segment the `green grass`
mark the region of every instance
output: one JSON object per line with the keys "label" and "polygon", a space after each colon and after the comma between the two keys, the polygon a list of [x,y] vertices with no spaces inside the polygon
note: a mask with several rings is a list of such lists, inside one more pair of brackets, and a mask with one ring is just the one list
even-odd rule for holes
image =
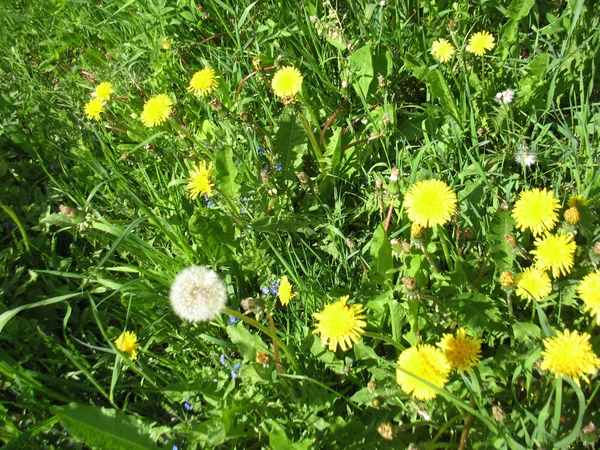
{"label": "green grass", "polygon": [[[581,0],[548,2],[387,1],[320,2],[207,0],[201,4],[182,0],[20,2],[0,6],[0,222],[0,440],[7,449],[228,448],[244,449],[369,448],[578,448],[597,439],[588,424],[600,425],[597,375],[580,385],[539,369],[544,339],[566,328],[589,333],[596,355],[600,354],[597,326],[576,291],[579,281],[598,267],[600,168],[599,6]],[[521,272],[532,263],[509,248],[504,235],[513,234],[527,255],[534,245],[531,233],[518,231],[509,211],[521,192],[537,187],[550,189],[561,203],[559,229],[570,228],[561,220],[569,197],[578,194],[590,199],[575,230],[575,265],[568,275],[553,280],[551,295],[529,304],[512,293],[512,315],[498,279],[502,271]],[[432,345],[459,327],[482,339],[482,360],[470,374],[452,373],[433,401],[413,400],[395,381],[399,353],[419,343]],[[267,308],[231,326],[227,313],[211,323],[188,324],[171,311],[168,291],[177,272],[192,264],[215,268],[227,287],[231,312],[242,317],[244,300],[250,297]],[[429,178],[443,179],[457,195],[459,208],[448,223],[425,231],[424,250],[413,244],[408,253],[395,243],[411,242],[411,226],[402,200],[412,184]],[[345,295],[365,308],[367,332],[349,351],[322,349],[313,314]],[[276,67],[297,67],[305,78],[295,106],[283,106],[269,86]],[[188,174],[201,160],[214,161],[213,196],[192,201],[186,188]],[[145,128],[139,118],[145,101],[162,92],[174,100],[173,116],[156,128]],[[115,91],[99,121],[87,120],[83,111],[96,83],[110,81]],[[193,73],[208,65],[220,75],[218,90],[209,97],[197,97],[186,90]],[[496,39],[496,47],[481,59],[464,51],[470,34],[487,29]],[[286,308],[260,291],[287,274],[297,295]],[[136,332],[141,346],[135,361],[118,352],[113,342],[125,330]],[[459,49],[451,61],[440,65],[430,53],[431,42],[445,37]],[[538,155],[530,168],[514,161],[523,144]],[[509,87],[517,90],[513,103],[500,106],[494,96]],[[273,335],[277,336],[282,372],[276,371]],[[377,428],[389,422],[394,439],[384,439]],[[417,295],[406,288],[402,277],[415,278]],[[256,363],[256,352],[266,352],[271,364]],[[393,168],[400,169],[397,187],[389,179]],[[59,205],[75,208],[72,218],[60,211]],[[262,68],[255,73],[253,58],[259,58]]]}

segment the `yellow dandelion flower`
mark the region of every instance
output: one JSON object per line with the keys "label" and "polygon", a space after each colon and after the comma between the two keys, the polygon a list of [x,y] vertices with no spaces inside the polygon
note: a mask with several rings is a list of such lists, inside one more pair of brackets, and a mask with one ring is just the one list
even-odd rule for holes
{"label": "yellow dandelion flower", "polygon": [[108,101],[113,91],[112,83],[108,82],[102,82],[96,87],[95,92],[96,98],[97,98],[104,101]]}
{"label": "yellow dandelion flower", "polygon": [[280,281],[278,289],[278,293],[280,302],[284,306],[288,305],[291,299],[295,297],[297,294],[292,292],[292,286],[287,277],[288,276],[283,276]]}
{"label": "yellow dandelion flower", "polygon": [[283,67],[278,70],[273,77],[271,85],[274,92],[280,99],[284,99],[295,96],[301,89],[303,79],[302,75],[298,69],[291,66]]}
{"label": "yellow dandelion flower", "polygon": [[481,340],[476,337],[472,337],[468,336],[465,329],[459,329],[455,336],[448,334],[444,334],[441,340],[437,345],[443,352],[447,360],[453,368],[457,368],[459,371],[468,373],[476,366],[481,358]]}
{"label": "yellow dandelion flower", "polygon": [[591,337],[588,333],[578,333],[578,331],[570,331],[566,329],[562,332],[558,332],[554,337],[543,339],[544,351],[542,351],[542,362],[540,366],[541,370],[547,370],[555,374],[555,377],[564,376],[571,377],[579,386],[579,378],[583,378],[588,383],[590,382],[585,374],[594,375],[600,366],[600,360],[595,354],[589,341]]}
{"label": "yellow dandelion flower", "polygon": [[344,352],[353,346],[353,342],[358,342],[367,325],[365,320],[366,316],[362,314],[364,310],[363,306],[359,304],[347,305],[349,296],[343,296],[335,303],[326,305],[323,311],[319,313],[314,313],[313,317],[318,320],[317,328],[312,332],[315,334],[320,333],[322,346],[324,347],[328,345],[330,351],[336,351],[338,344]]}
{"label": "yellow dandelion flower", "polygon": [[443,63],[449,61],[452,57],[456,50],[454,46],[450,42],[443,38],[440,38],[432,43],[431,54],[438,60]]}
{"label": "yellow dandelion flower", "polygon": [[545,189],[534,188],[528,191],[524,191],[520,193],[519,198],[515,204],[511,213],[516,222],[516,226],[523,231],[529,228],[534,236],[540,235],[547,230],[551,230],[559,220],[558,211],[560,207],[559,201],[554,197],[553,193]]}
{"label": "yellow dandelion flower", "polygon": [[213,68],[207,67],[195,73],[192,78],[188,87],[188,91],[195,93],[197,95],[205,96],[210,94],[217,88],[218,84],[217,79],[219,78],[215,72]]}
{"label": "yellow dandelion flower", "polygon": [[[441,350],[427,344],[422,344],[404,350],[400,355],[397,363],[400,368],[415,375],[439,388],[443,388],[447,382],[449,374],[452,368]],[[436,391],[432,389],[425,384],[400,370],[397,370],[396,376],[397,382],[404,392],[420,400],[429,400],[435,398],[437,395]]]}
{"label": "yellow dandelion flower", "polygon": [[537,247],[530,253],[535,256],[535,264],[539,269],[544,270],[551,269],[553,278],[557,278],[562,274],[566,275],[570,272],[574,264],[574,254],[576,249],[576,245],[571,234],[561,232],[560,234],[554,235],[546,233],[545,237],[536,239],[534,245]]}
{"label": "yellow dandelion flower", "polygon": [[500,280],[500,284],[504,287],[509,287],[513,285],[515,280],[515,278],[512,272],[508,271],[505,271],[501,273],[499,280]]}
{"label": "yellow dandelion flower", "polygon": [[140,347],[137,336],[135,332],[125,331],[114,341],[114,344],[117,349],[130,355],[131,359],[134,360],[137,358],[137,354],[136,350]]}
{"label": "yellow dandelion flower", "polygon": [[579,195],[573,195],[569,198],[567,203],[569,207],[579,207],[584,206],[584,207],[589,205],[589,200],[585,197],[582,195],[577,194]]}
{"label": "yellow dandelion flower", "polygon": [[600,327],[600,270],[597,270],[596,272],[586,275],[579,284],[577,292],[579,296],[583,301],[585,305],[585,312],[589,311],[592,316],[596,316],[596,322]]}
{"label": "yellow dandelion flower", "polygon": [[418,239],[423,238],[424,234],[424,228],[420,225],[417,223],[413,222],[411,225],[411,237]]}
{"label": "yellow dandelion flower", "polygon": [[457,198],[455,194],[448,186],[445,182],[435,179],[420,181],[411,186],[405,196],[403,204],[407,211],[407,215],[411,221],[423,227],[432,227],[436,225],[441,225],[448,221],[456,209],[457,202]]}
{"label": "yellow dandelion flower", "polygon": [[534,299],[538,301],[548,296],[552,291],[552,287],[550,278],[546,272],[536,267],[529,267],[515,277],[516,290],[516,294],[523,299],[529,300]]}
{"label": "yellow dandelion flower", "polygon": [[100,113],[104,112],[104,106],[105,102],[98,98],[93,98],[85,105],[84,110],[86,115],[89,120],[93,119],[100,120]]}
{"label": "yellow dandelion flower", "polygon": [[212,194],[211,183],[211,176],[213,171],[212,162],[207,165],[205,161],[201,161],[198,167],[194,168],[189,175],[187,187],[190,192],[190,199],[195,200],[198,195],[206,195],[210,196]]}
{"label": "yellow dandelion flower", "polygon": [[172,110],[173,101],[166,95],[164,94],[158,94],[147,101],[144,105],[142,113],[140,118],[145,127],[153,127],[161,124],[166,121]]}
{"label": "yellow dandelion flower", "polygon": [[580,214],[578,208],[574,206],[566,210],[564,214],[564,218],[567,223],[572,225],[576,225],[580,220]]}
{"label": "yellow dandelion flower", "polygon": [[170,50],[172,47],[172,42],[170,39],[164,38],[161,44],[162,48],[165,50]]}
{"label": "yellow dandelion flower", "polygon": [[488,51],[493,49],[495,45],[495,40],[492,34],[486,31],[481,32],[477,32],[472,35],[469,40],[466,49],[469,52],[474,54],[478,56],[482,56]]}

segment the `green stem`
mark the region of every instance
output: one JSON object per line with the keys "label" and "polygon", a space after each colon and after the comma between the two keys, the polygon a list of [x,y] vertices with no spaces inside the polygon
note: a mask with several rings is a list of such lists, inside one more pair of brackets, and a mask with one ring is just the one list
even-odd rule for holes
{"label": "green stem", "polygon": [[440,240],[445,258],[447,265],[450,270],[450,271],[454,271],[454,267],[451,260],[447,243],[448,237],[445,231],[442,226],[438,226],[438,230],[440,234]]}
{"label": "green stem", "polygon": [[[309,123],[307,118],[302,114],[304,113],[299,112],[298,115],[305,131],[311,143],[317,162],[322,160],[322,152],[318,142]],[[320,163],[323,164],[323,162]]]}
{"label": "green stem", "polygon": [[235,311],[228,307],[224,307],[224,312],[229,315],[237,318],[254,327],[258,330],[262,332],[276,341],[279,347],[287,356],[294,370],[298,373],[298,363],[295,357],[293,352],[289,349],[281,339],[268,328],[262,325],[255,320],[237,311]]}

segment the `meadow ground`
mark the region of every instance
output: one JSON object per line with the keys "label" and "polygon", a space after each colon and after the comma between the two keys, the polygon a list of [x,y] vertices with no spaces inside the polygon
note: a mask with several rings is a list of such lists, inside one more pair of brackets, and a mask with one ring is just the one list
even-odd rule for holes
{"label": "meadow ground", "polygon": [[600,335],[600,94],[600,1],[396,1],[184,0],[14,0],[0,4],[0,437],[5,449],[389,449],[537,449],[594,447],[600,424]]}

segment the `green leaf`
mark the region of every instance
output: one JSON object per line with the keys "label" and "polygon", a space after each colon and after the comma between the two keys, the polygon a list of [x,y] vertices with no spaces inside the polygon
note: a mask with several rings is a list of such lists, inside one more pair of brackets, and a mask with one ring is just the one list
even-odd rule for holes
{"label": "green leaf", "polygon": [[517,322],[513,324],[513,330],[514,336],[517,341],[528,341],[533,340],[537,342],[540,338],[541,332],[540,328],[536,325],[531,323],[523,322]]}
{"label": "green leaf", "polygon": [[308,137],[304,129],[297,116],[293,116],[289,111],[283,114],[275,139],[275,147],[280,159],[282,165],[283,173],[286,179],[295,180],[298,169],[302,166],[303,156],[307,154],[308,150]]}
{"label": "green leaf", "polygon": [[427,75],[427,83],[431,91],[433,97],[438,99],[442,107],[450,113],[457,121],[459,118],[459,114],[455,104],[454,99],[450,92],[449,88],[440,70],[436,69],[437,70],[431,70]]}
{"label": "green leaf", "polygon": [[158,449],[157,445],[148,436],[150,426],[131,416],[126,415],[112,409],[72,403],[64,406],[53,407],[52,411],[58,416],[61,423],[73,437],[94,449],[105,450],[139,450]]}
{"label": "green leaf", "polygon": [[236,245],[235,236],[235,227],[231,217],[220,214],[217,210],[209,208],[196,208],[188,223],[188,228],[194,243],[198,246],[198,250],[204,253],[209,260],[213,264],[226,262],[231,260],[235,252]]}
{"label": "green leaf", "polygon": [[269,442],[272,450],[308,450],[311,446],[311,440],[308,438],[302,440],[298,442],[294,442],[288,439],[284,431],[280,429],[275,429],[277,430],[273,430],[269,436]]}
{"label": "green leaf", "polygon": [[65,295],[54,297],[34,303],[24,305],[20,306],[8,311],[4,312],[0,317],[0,333],[4,327],[15,315],[24,310],[38,307],[45,306],[64,301],[69,299],[80,295],[80,293],[74,293]]}
{"label": "green leaf", "polygon": [[229,147],[224,147],[216,153],[216,182],[217,186],[222,193],[230,198],[235,197],[240,187],[236,180],[238,173],[237,168],[233,160],[233,150]]}
{"label": "green leaf", "polygon": [[391,278],[392,275],[387,273],[387,271],[393,268],[392,249],[386,232],[382,222],[377,228],[370,243],[370,254],[373,259],[375,272],[376,273],[381,275],[385,278]]}
{"label": "green leaf", "polygon": [[512,233],[514,222],[514,220],[511,216],[509,210],[495,213],[491,223],[489,237],[491,245],[490,250],[492,253],[492,257],[499,271],[512,271],[513,264],[515,257],[514,251],[506,241],[505,235]]}
{"label": "green leaf", "polygon": [[260,337],[250,332],[242,326],[230,326],[226,329],[232,343],[236,344],[240,353],[246,360],[255,361],[257,351],[262,352],[267,352],[267,347]]}
{"label": "green leaf", "polygon": [[530,10],[533,6],[535,4],[535,0],[513,0],[506,12],[506,17],[507,17],[513,20],[518,21],[522,19],[528,15]]}
{"label": "green leaf", "polygon": [[351,55],[348,58],[350,68],[354,73],[355,78],[354,79],[353,86],[356,91],[366,97],[371,83],[374,76],[372,57],[369,44],[358,49]]}

